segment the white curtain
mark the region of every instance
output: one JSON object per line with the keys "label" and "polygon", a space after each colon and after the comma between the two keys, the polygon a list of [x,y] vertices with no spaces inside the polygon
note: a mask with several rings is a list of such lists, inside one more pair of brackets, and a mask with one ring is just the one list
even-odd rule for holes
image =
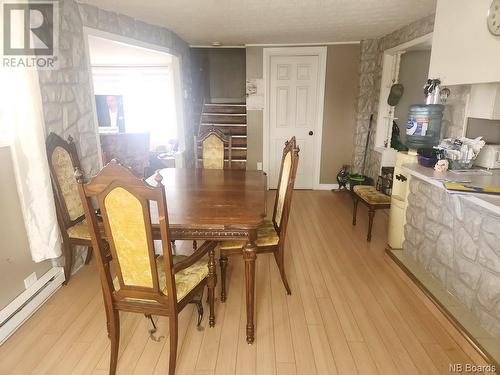
{"label": "white curtain", "polygon": [[18,68],[4,68],[0,66],[0,145],[10,145],[16,178],[16,183],[32,258],[36,262],[61,256],[61,236],[57,222],[45,147],[45,137],[43,115],[40,89],[37,71]]}

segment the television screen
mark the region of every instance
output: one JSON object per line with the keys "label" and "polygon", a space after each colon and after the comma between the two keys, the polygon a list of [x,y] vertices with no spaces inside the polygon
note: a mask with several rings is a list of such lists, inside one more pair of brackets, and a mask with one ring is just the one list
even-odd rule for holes
{"label": "television screen", "polygon": [[125,126],[123,104],[123,99],[122,95],[95,95],[97,118],[100,131],[105,132],[114,132],[125,133]]}

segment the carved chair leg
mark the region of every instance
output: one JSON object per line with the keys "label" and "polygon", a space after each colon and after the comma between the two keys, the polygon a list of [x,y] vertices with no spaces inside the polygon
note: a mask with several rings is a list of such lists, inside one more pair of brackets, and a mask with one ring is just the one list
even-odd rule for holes
{"label": "carved chair leg", "polygon": [[93,249],[90,245],[87,249],[86,259],[85,260],[85,264],[88,265],[92,257]]}
{"label": "carved chair leg", "polygon": [[150,320],[152,328],[148,330],[150,337],[151,340],[156,342],[160,342],[165,336],[162,335],[162,336],[157,337],[154,335],[157,331],[157,327],[153,319],[151,314],[144,314],[146,318]]}
{"label": "carved chair leg", "polygon": [[175,374],[176,361],[177,357],[178,333],[178,315],[174,315],[169,317],[169,326],[170,346],[169,369],[168,374]]}
{"label": "carved chair leg", "polygon": [[367,241],[371,241],[372,233],[373,222],[375,214],[376,211],[372,209],[369,209],[369,223],[368,228]]}
{"label": "carved chair leg", "polygon": [[214,328],[215,324],[215,314],[214,310],[215,298],[216,274],[215,250],[215,248],[209,249],[208,275],[207,286],[208,284],[209,304],[209,326]]}
{"label": "carved chair leg", "polygon": [[278,268],[285,288],[288,295],[291,295],[291,290],[286,276],[284,262],[284,256],[283,251],[278,250],[274,252],[274,256],[277,263]]}
{"label": "carved chair leg", "polygon": [[119,346],[120,336],[120,323],[119,314],[118,310],[112,310],[108,315],[110,321],[108,322],[109,326],[109,334],[111,342],[110,359],[110,368],[109,375],[115,375],[116,373],[118,357]]}
{"label": "carved chair leg", "polygon": [[203,320],[204,311],[203,304],[201,300],[197,300],[199,301],[194,301],[195,304],[197,309],[198,315],[197,325],[198,329],[200,329],[202,320]]}
{"label": "carved chair leg", "polygon": [[173,254],[176,255],[176,245],[175,240],[172,240],[171,242],[171,246]]}
{"label": "carved chair leg", "polygon": [[221,301],[223,304],[226,300],[226,272],[227,268],[228,260],[227,256],[223,255],[221,255],[219,259],[219,263],[221,272]]}
{"label": "carved chair leg", "polygon": [[63,284],[63,285],[67,285],[71,276],[71,270],[73,259],[73,252],[72,245],[69,243],[63,241],[62,246],[63,253],[64,257],[64,268],[65,280]]}
{"label": "carved chair leg", "polygon": [[201,325],[202,319],[203,321],[204,310],[202,301],[203,297],[203,292],[203,288],[199,295],[192,300],[191,299],[190,303],[195,304],[197,309],[198,315],[197,325],[197,329],[201,331],[203,328]]}
{"label": "carved chair leg", "polygon": [[193,250],[196,251],[197,249],[197,241],[195,240],[193,240]]}
{"label": "carved chair leg", "polygon": [[356,224],[357,213],[357,209],[359,201],[358,199],[354,197],[353,200],[353,214],[352,225],[355,226]]}

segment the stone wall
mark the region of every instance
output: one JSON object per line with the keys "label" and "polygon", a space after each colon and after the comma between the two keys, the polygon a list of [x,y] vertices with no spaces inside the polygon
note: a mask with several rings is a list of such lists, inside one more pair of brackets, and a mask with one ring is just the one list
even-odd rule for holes
{"label": "stone wall", "polygon": [[361,62],[360,67],[359,90],[354,138],[354,146],[352,160],[353,171],[360,172],[363,161],[364,150],[366,142],[370,113],[374,113],[374,118],[366,166],[364,173],[376,179],[380,171],[381,154],[374,150],[374,142],[377,125],[376,123],[379,99],[383,62],[383,52],[388,49],[417,38],[427,34],[433,31],[434,23],[434,13],[422,19],[412,23],[379,39],[373,40],[365,40],[361,42]]}
{"label": "stone wall", "polygon": [[54,132],[66,138],[70,135],[74,138],[83,169],[88,174],[96,174],[100,166],[97,149],[98,145],[97,140],[96,126],[92,109],[92,100],[90,86],[90,72],[85,55],[85,50],[83,30],[83,25],[77,4],[71,0],[66,0],[59,3],[60,24],[59,37],[59,53],[58,57],[59,69],[38,71],[43,105],[46,133]]}
{"label": "stone wall", "polygon": [[[189,45],[172,32],[164,28],[147,24],[129,17],[100,9],[86,4],[79,4],[73,0],[61,0],[59,4],[60,27],[59,34],[59,69],[39,71],[39,77],[44,115],[46,133],[54,132],[66,138],[70,135],[74,138],[85,175],[91,176],[98,172],[101,164],[99,159],[97,127],[93,110],[91,84],[91,73],[86,52],[83,28],[88,27],[168,48],[173,55],[180,56],[183,85],[186,96],[184,108],[185,128],[186,161],[189,166],[192,161],[193,124],[199,120],[193,118],[191,102],[191,83]],[[82,261],[81,256],[75,256],[75,264],[78,268]],[[78,255],[82,254],[84,250],[78,249]]]}
{"label": "stone wall", "polygon": [[149,24],[124,15],[105,10],[86,4],[79,4],[79,8],[82,20],[83,26],[107,32],[165,48],[172,54],[180,58],[180,62],[184,94],[184,113],[185,125],[184,129],[185,147],[185,159],[187,166],[192,165],[193,161],[193,145],[194,125],[199,122],[199,118],[193,110],[192,99],[191,67],[190,64],[190,50],[189,45],[176,34],[170,30],[159,26]]}
{"label": "stone wall", "polygon": [[85,174],[93,175],[99,170],[98,147],[95,119],[92,109],[92,97],[90,88],[91,74],[86,53],[83,29],[85,26],[168,48],[172,54],[179,56],[181,60],[183,87],[188,95],[184,106],[186,125],[185,132],[187,157],[192,154],[192,124],[190,99],[191,90],[189,46],[174,33],[167,29],[145,23],[126,16],[107,11],[85,4],[79,4],[72,0],[64,0],[60,3],[59,62],[59,69],[53,71],[47,70],[39,72],[46,130],[47,134],[52,131],[66,138],[69,134],[74,138]]}
{"label": "stone wall", "polygon": [[500,217],[481,207],[466,200],[463,196],[448,194],[445,190],[413,177],[410,184],[410,192],[408,200],[407,220],[403,250],[434,277],[449,292],[477,317],[482,327],[495,337],[500,338],[500,230]]}

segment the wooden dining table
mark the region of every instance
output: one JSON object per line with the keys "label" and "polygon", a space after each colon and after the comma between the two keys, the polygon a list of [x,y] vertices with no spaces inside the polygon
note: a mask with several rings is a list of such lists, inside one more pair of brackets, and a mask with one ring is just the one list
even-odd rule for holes
{"label": "wooden dining table", "polygon": [[163,177],[162,184],[165,185],[171,240],[213,240],[217,241],[236,240],[246,241],[242,249],[242,256],[245,266],[246,308],[247,313],[246,338],[247,343],[252,344],[255,338],[254,317],[255,293],[255,266],[257,254],[256,240],[257,236],[257,230],[263,223],[266,213],[266,201],[267,177],[265,173],[258,171],[165,168],[159,171]]}

